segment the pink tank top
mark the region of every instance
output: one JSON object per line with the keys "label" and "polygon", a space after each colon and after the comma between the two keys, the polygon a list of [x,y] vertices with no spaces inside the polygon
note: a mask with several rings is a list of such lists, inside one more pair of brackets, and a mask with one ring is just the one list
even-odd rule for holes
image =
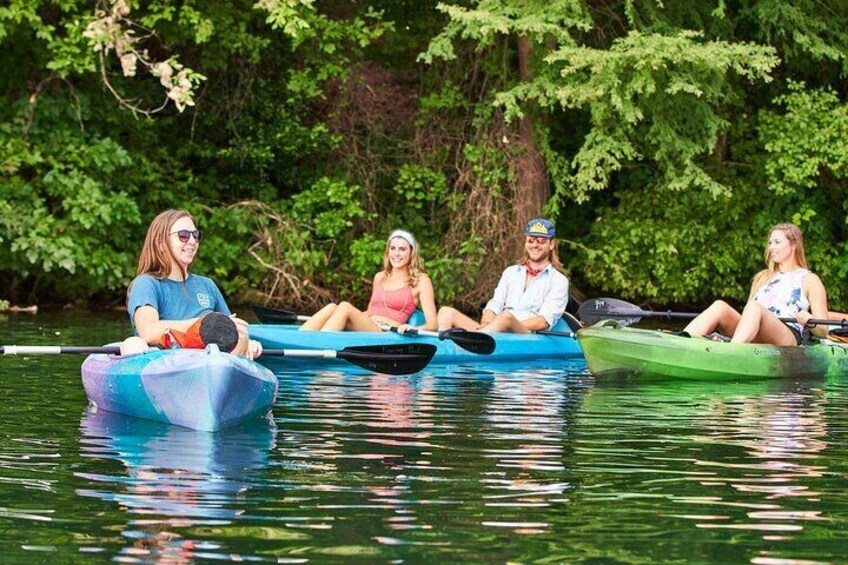
{"label": "pink tank top", "polygon": [[366,314],[382,316],[393,320],[401,324],[406,323],[409,318],[416,308],[412,291],[412,287],[408,285],[398,289],[390,291],[386,291],[381,283],[373,285],[372,294]]}

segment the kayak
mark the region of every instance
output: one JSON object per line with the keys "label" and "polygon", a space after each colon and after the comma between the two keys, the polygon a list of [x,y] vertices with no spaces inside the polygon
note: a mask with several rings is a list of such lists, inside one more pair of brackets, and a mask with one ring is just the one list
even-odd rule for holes
{"label": "kayak", "polygon": [[583,349],[589,370],[596,375],[615,373],[628,373],[696,380],[795,377],[824,377],[848,374],[848,347],[826,340],[805,346],[781,346],[758,344],[716,342],[703,337],[687,337],[659,331],[630,328],[615,321],[607,320],[578,331],[578,340]]}
{"label": "kayak", "polygon": [[[331,332],[299,331],[297,325],[265,324],[251,324],[249,328],[250,338],[260,342],[264,348],[303,349],[334,349],[351,346],[386,345],[409,343],[427,343],[437,346],[437,351],[431,362],[438,364],[508,362],[540,359],[545,358],[582,359],[582,352],[575,338],[537,334],[493,333],[496,344],[495,351],[488,355],[480,355],[464,350],[448,339],[440,340],[436,337],[403,335],[392,332]],[[571,332],[566,323],[562,321],[555,326],[554,331]],[[287,358],[291,363],[297,360]]]}
{"label": "kayak", "polygon": [[244,420],[267,414],[275,401],[278,383],[275,374],[255,362],[219,351],[216,346],[212,345],[203,350],[192,349],[150,350],[140,354],[125,356],[98,354],[88,356],[81,368],[84,389],[91,403],[99,409],[204,431],[216,431]]}

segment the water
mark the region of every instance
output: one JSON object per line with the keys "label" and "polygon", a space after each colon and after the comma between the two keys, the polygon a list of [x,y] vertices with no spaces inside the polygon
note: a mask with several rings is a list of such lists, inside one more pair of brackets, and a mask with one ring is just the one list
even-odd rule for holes
{"label": "water", "polygon": [[[189,563],[223,561],[301,563],[550,562],[745,562],[769,565],[845,562],[848,551],[843,535],[848,527],[848,380],[819,381],[787,380],[740,383],[640,383],[636,380],[593,380],[579,364],[433,369],[411,377],[368,375],[336,366],[309,373],[290,368],[280,373],[280,395],[272,417],[214,435],[88,410],[79,378],[80,357],[0,358],[0,397],[6,400],[0,418],[0,561],[14,563]],[[121,338],[125,329],[123,316],[50,313],[35,317],[11,316],[0,321],[0,341],[19,344],[97,344]]]}

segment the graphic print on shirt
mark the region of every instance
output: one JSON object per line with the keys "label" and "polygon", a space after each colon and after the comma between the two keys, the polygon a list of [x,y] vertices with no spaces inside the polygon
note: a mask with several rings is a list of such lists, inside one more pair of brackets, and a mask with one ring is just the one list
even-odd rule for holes
{"label": "graphic print on shirt", "polygon": [[807,310],[809,306],[806,298],[803,294],[803,278],[809,271],[805,269],[799,269],[790,273],[780,273],[755,293],[754,299],[768,310],[779,317],[793,317],[803,310]]}
{"label": "graphic print on shirt", "polygon": [[197,301],[200,306],[206,308],[211,308],[212,301],[210,295],[206,293],[202,293],[198,292],[196,296],[197,296]]}

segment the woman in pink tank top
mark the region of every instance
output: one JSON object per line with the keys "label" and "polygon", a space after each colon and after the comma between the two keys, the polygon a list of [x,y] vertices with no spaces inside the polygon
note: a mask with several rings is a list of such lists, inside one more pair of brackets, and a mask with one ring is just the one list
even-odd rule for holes
{"label": "woman in pink tank top", "polygon": [[402,230],[394,230],[387,239],[383,260],[383,269],[374,276],[371,298],[367,309],[363,312],[348,302],[326,305],[301,326],[300,330],[313,331],[381,331],[381,325],[397,326],[401,332],[410,327],[406,323],[413,312],[418,308],[423,310],[426,322],[418,329],[437,330],[436,308],[432,283],[422,267],[417,243],[411,234]]}

